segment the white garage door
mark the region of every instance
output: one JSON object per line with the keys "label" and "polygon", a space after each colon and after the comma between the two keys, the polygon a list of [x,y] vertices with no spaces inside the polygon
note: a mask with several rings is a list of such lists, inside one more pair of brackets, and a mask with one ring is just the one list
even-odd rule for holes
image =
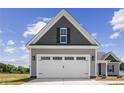
{"label": "white garage door", "polygon": [[38,54],[37,57],[37,78],[90,78],[90,55],[63,55],[59,54],[53,55],[44,55]]}

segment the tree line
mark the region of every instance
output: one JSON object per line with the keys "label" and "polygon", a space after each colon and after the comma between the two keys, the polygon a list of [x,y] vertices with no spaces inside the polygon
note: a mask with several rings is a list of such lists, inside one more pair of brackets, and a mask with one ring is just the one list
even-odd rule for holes
{"label": "tree line", "polygon": [[17,73],[24,74],[29,73],[29,68],[28,68],[21,66],[17,66],[9,64],[0,63],[0,73]]}
{"label": "tree line", "polygon": [[121,63],[120,66],[120,70],[124,70],[124,63]]}

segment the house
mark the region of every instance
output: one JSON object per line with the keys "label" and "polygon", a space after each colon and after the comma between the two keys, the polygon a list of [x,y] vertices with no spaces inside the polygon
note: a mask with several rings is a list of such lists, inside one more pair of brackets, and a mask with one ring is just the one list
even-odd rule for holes
{"label": "house", "polygon": [[[40,30],[38,34],[36,34],[32,40],[28,42],[26,46],[30,51],[30,62],[31,60],[30,69],[30,74],[32,77],[43,78],[89,78],[94,77],[100,75],[118,75],[119,68],[119,64],[120,60],[112,53],[110,53],[104,54],[99,57],[99,61],[97,58],[97,50],[100,46],[100,45],[92,35],[85,30],[66,10],[61,10],[45,27]],[[107,70],[108,67],[109,73]]]}
{"label": "house", "polygon": [[98,75],[101,76],[99,75],[113,76],[114,75],[115,76],[119,76],[120,66],[120,64],[121,60],[112,52],[105,53],[103,52],[98,52],[97,55],[97,65],[98,63],[97,67],[98,65],[97,70],[97,75]]}

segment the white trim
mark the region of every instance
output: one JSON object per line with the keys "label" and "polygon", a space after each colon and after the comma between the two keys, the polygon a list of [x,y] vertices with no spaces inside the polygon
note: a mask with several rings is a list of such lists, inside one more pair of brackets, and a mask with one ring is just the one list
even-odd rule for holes
{"label": "white trim", "polygon": [[97,60],[97,63],[107,63],[112,64],[110,63],[115,64],[120,64],[120,62],[108,62],[108,60]]}
{"label": "white trim", "polygon": [[91,55],[89,53],[89,80],[91,76],[91,70],[90,72],[91,68]]}
{"label": "white trim", "polygon": [[120,62],[108,62],[108,64],[120,64]]}
{"label": "white trim", "polygon": [[100,45],[95,39],[92,35],[91,35],[82,27],[80,25],[68,12],[63,9],[63,10],[58,13],[44,28],[40,30],[38,34],[34,35],[36,36],[25,46],[27,47],[31,44],[35,44],[49,29],[61,18],[64,16],[65,17],[78,29],[78,32],[79,30],[81,34],[86,37],[87,40],[88,38],[88,42],[89,41],[93,44],[97,44],[99,47]]}
{"label": "white trim", "polygon": [[[60,28],[60,43],[63,44],[67,44],[67,28]],[[65,36],[66,37],[66,41],[65,42],[61,42],[61,36]],[[64,30],[62,29],[66,30],[66,35],[61,35],[61,30]]]}
{"label": "white trim", "polygon": [[118,74],[119,76],[120,68],[120,64],[118,64]]}
{"label": "white trim", "polygon": [[32,65],[32,58],[30,57],[32,57],[31,53],[32,55],[31,50],[30,48],[29,50],[29,58],[30,70],[30,76],[32,76],[31,73],[32,67],[31,69]]}
{"label": "white trim", "polygon": [[109,53],[106,54],[108,55],[104,55],[106,56],[102,59],[104,60],[110,55],[111,55],[117,60],[121,62],[121,61],[113,52],[109,52]]}
{"label": "white trim", "polygon": [[106,62],[105,66],[106,64],[106,76],[108,76],[108,66]]}
{"label": "white trim", "polygon": [[36,76],[38,79],[38,57],[40,56],[36,55]]}
{"label": "white trim", "polygon": [[33,46],[28,46],[29,49],[96,49],[100,47],[96,46],[72,46],[74,45],[68,46],[62,46],[48,45],[41,45],[43,46],[39,45],[31,45]]}
{"label": "white trim", "polygon": [[97,63],[97,50],[95,50],[95,76],[97,76],[97,70],[98,72]]}

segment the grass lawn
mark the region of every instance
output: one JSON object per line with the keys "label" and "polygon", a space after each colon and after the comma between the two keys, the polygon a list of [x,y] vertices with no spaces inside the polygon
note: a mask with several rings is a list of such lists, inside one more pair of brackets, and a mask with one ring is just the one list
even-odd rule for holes
{"label": "grass lawn", "polygon": [[119,77],[115,76],[109,76],[105,78],[99,77],[94,78],[97,80],[99,80],[102,81],[100,80],[107,81],[124,81],[124,76]]}
{"label": "grass lawn", "polygon": [[30,74],[12,74],[4,73],[0,73],[0,85],[17,85],[22,84],[26,82],[31,80],[31,79],[29,75]]}

